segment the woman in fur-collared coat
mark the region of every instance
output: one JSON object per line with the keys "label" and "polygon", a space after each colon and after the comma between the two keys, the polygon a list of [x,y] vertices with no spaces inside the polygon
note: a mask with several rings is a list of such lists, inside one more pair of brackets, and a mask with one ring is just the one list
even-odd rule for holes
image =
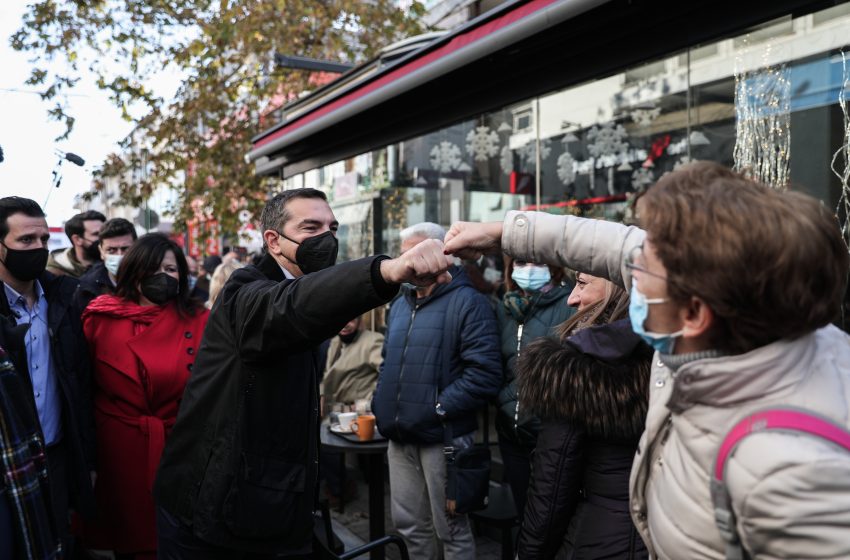
{"label": "woman in fur-collared coat", "polygon": [[556,559],[647,558],[647,551],[629,515],[629,475],[637,444],[643,429],[648,403],[648,381],[652,352],[632,331],[628,318],[628,293],[607,289],[606,299],[574,316],[565,326],[563,341],[543,339],[530,345],[518,363],[518,386],[520,405],[532,410],[541,418],[542,424],[533,458],[531,482],[518,543],[519,559]]}

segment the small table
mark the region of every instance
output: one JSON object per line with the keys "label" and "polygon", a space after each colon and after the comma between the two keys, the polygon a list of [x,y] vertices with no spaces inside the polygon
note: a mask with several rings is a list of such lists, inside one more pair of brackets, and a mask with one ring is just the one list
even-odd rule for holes
{"label": "small table", "polygon": [[[370,542],[385,536],[384,511],[384,493],[383,458],[388,448],[388,441],[383,439],[375,442],[354,443],[332,433],[328,422],[323,422],[321,426],[320,439],[323,450],[368,455],[369,519]],[[384,549],[380,548],[370,552],[370,560],[384,560]]]}

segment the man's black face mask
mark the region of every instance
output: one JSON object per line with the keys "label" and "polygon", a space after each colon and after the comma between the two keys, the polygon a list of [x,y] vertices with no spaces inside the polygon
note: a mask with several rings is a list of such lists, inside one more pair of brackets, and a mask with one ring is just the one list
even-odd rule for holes
{"label": "man's black face mask", "polygon": [[42,248],[23,250],[12,249],[0,242],[6,249],[6,254],[3,263],[6,268],[13,277],[21,281],[29,281],[38,278],[45,269],[49,255],[48,249]]}
{"label": "man's black face mask", "polygon": [[298,245],[295,262],[305,275],[307,274],[319,271],[334,265],[338,255],[338,241],[333,231],[328,231],[318,235],[306,238],[300,243],[293,240],[282,233],[278,232],[284,238]]}
{"label": "man's black face mask", "polygon": [[96,262],[101,260],[99,248],[99,241],[91,242],[88,246],[84,248],[84,254],[88,260]]}

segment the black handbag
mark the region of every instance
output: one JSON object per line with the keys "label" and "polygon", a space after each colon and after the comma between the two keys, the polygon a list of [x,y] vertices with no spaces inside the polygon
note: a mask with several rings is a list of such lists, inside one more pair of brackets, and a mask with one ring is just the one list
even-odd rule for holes
{"label": "black handbag", "polygon": [[447,474],[446,494],[447,500],[454,500],[456,513],[465,514],[486,508],[488,502],[491,456],[489,445],[489,426],[484,427],[484,443],[458,450],[454,448],[451,427],[448,423],[444,421],[444,452],[446,460]]}

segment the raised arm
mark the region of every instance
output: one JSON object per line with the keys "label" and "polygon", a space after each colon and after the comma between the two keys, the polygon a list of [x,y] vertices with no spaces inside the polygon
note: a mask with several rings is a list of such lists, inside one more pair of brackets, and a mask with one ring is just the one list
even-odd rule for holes
{"label": "raised arm", "polygon": [[470,259],[490,250],[500,248],[511,256],[534,262],[566,267],[609,279],[620,286],[624,285],[623,260],[632,248],[643,243],[645,232],[639,228],[601,220],[580,218],[572,216],[559,216],[541,212],[509,211],[503,223],[494,222],[481,224],[461,223],[453,225],[446,238],[446,252]]}

